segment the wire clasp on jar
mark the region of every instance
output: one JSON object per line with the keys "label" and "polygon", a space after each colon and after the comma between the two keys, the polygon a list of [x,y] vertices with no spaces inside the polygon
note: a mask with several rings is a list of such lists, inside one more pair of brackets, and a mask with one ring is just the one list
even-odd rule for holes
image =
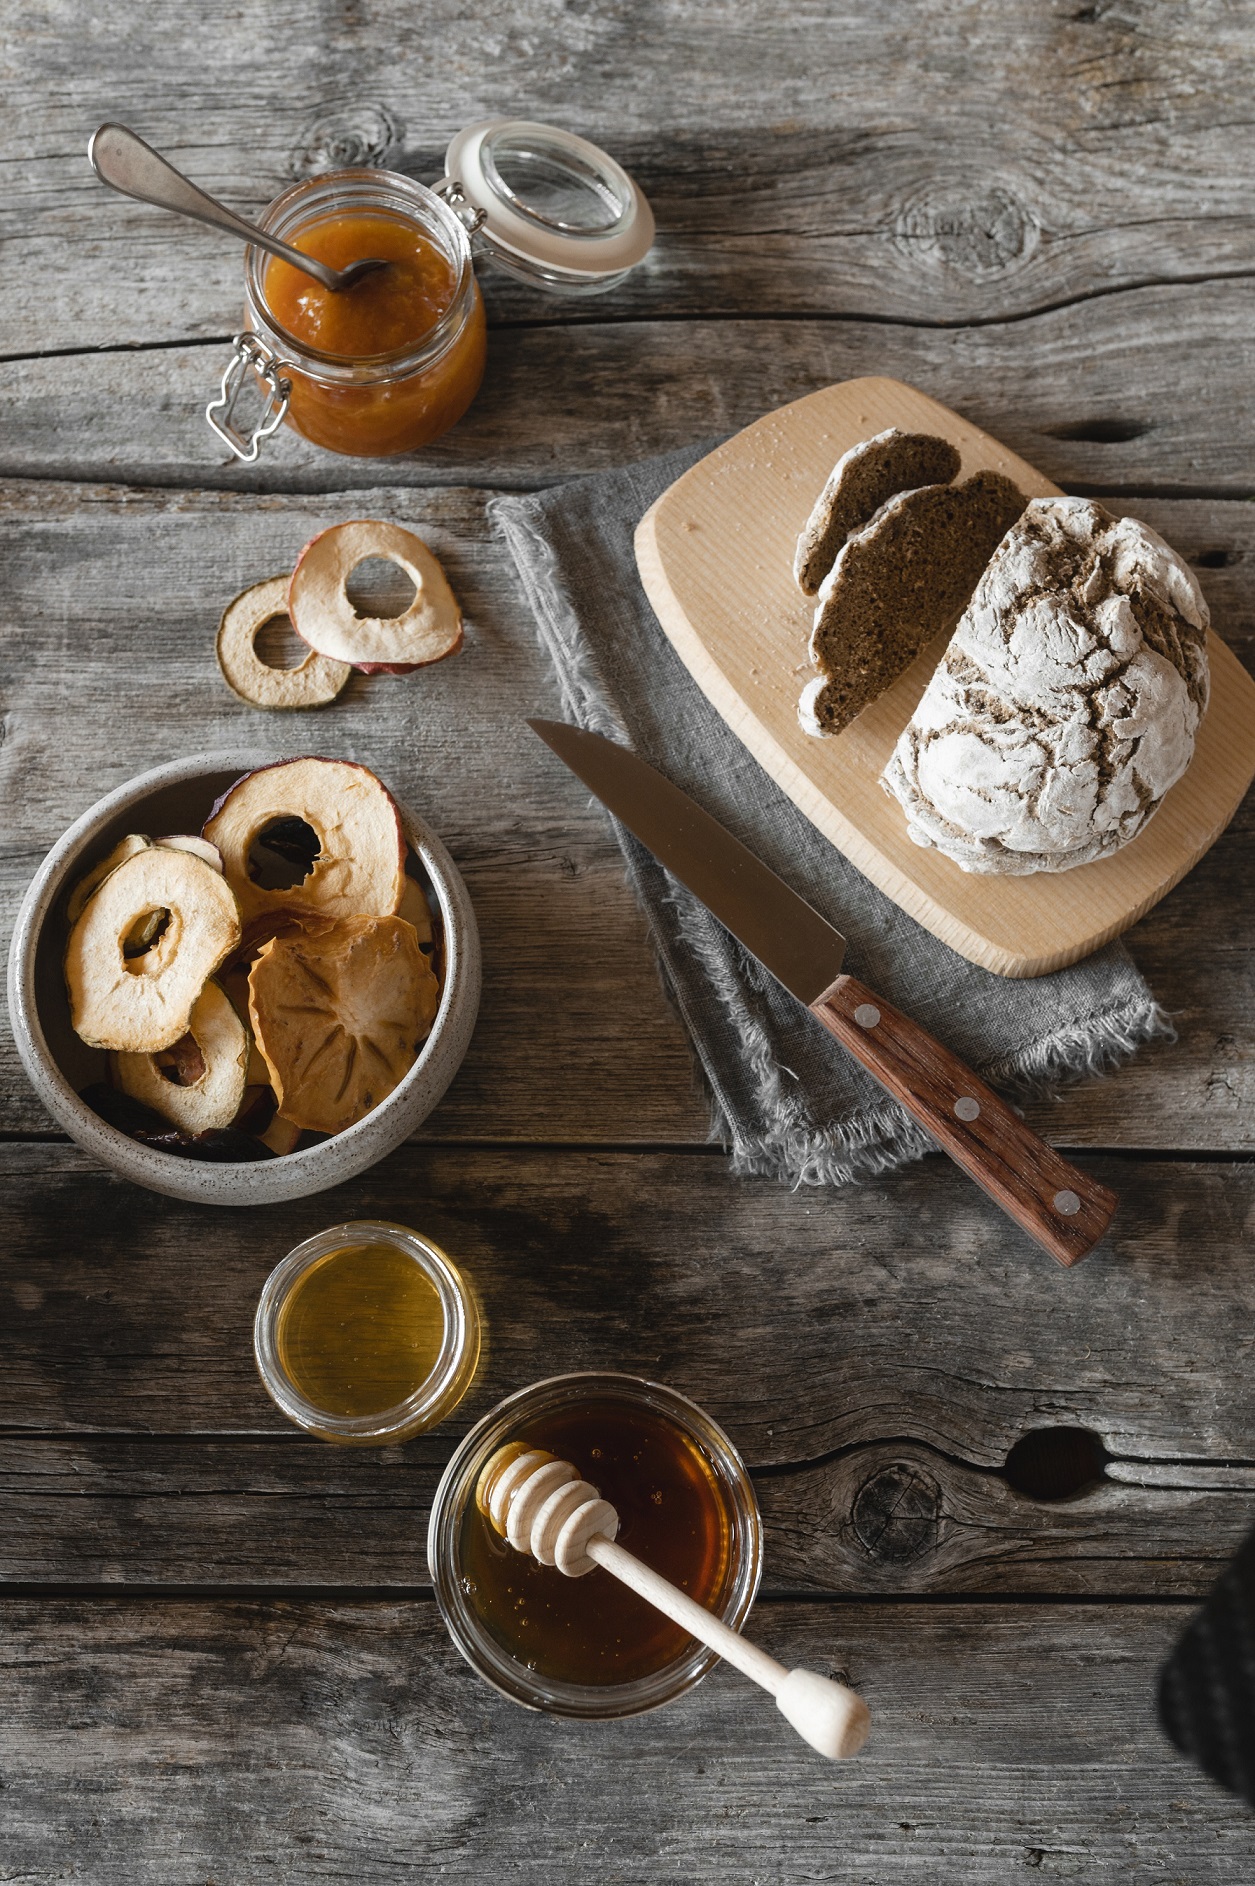
{"label": "wire clasp on jar", "polygon": [[487,212],[482,208],[475,207],[465,195],[460,180],[446,176],[442,181],[432,186],[433,194],[443,199],[461,223],[469,236],[474,236],[485,223]]}
{"label": "wire clasp on jar", "polygon": [[[245,331],[235,336],[235,351],[222,376],[219,395],[206,406],[206,418],[211,428],[239,460],[249,464],[257,461],[263,441],[277,430],[287,414],[292,383],[281,375],[283,363],[254,333]],[[248,436],[234,423],[236,408],[250,372],[261,386],[265,401],[259,421]]]}

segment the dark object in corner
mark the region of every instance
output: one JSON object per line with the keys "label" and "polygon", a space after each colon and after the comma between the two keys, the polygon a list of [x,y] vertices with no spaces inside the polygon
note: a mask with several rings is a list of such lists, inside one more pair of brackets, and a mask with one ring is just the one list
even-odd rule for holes
{"label": "dark object in corner", "polygon": [[1176,1747],[1222,1786],[1255,1806],[1255,1531],[1220,1576],[1204,1604],[1186,1628],[1161,1672],[1158,1696],[1159,1721]]}

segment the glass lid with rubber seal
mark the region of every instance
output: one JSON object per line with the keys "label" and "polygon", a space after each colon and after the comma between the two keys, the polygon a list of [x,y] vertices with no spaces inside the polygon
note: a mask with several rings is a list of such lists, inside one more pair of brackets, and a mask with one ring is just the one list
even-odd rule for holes
{"label": "glass lid with rubber seal", "polygon": [[648,253],[654,237],[654,218],[646,198],[626,171],[599,147],[565,130],[521,119],[490,119],[470,126],[455,135],[446,152],[446,176],[439,190],[461,213],[475,217],[477,240],[494,262],[519,278],[551,292],[576,295],[602,292],[618,284]]}

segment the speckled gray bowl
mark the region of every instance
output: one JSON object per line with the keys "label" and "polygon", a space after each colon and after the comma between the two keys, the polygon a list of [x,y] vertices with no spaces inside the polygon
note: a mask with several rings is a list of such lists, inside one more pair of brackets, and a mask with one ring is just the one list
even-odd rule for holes
{"label": "speckled gray bowl", "polygon": [[61,964],[68,932],[65,904],[73,884],[127,832],[199,831],[214,801],[240,774],[288,755],[230,751],[201,754],[155,768],[107,795],[75,822],[50,851],[31,882],[19,912],[9,957],[8,994],[11,1022],[19,1053],[36,1092],[55,1119],[90,1154],[141,1186],[178,1198],[227,1206],[246,1206],[300,1197],[335,1186],[368,1168],[408,1137],[440,1100],[464,1056],[477,1019],[481,973],[478,929],[466,887],[442,843],[411,810],[398,801],[406,834],[438,898],[444,926],[446,976],[435,1024],[414,1066],[390,1096],[363,1120],[323,1143],[281,1158],[244,1163],[211,1163],[179,1158],[139,1144],[109,1125],[79,1098],[79,1089],[104,1076],[104,1056],[81,1042],[71,1028]]}

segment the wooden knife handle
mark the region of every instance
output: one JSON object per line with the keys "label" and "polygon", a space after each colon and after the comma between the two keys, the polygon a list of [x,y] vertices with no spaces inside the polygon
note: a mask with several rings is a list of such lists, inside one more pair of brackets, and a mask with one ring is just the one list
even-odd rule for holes
{"label": "wooden knife handle", "polygon": [[1087,1176],[1039,1138],[991,1088],[934,1038],[853,977],[842,974],[811,1007],[811,1012],[949,1154],[1022,1228],[1063,1265],[1072,1266],[1089,1251],[1106,1230],[1118,1203],[1116,1194]]}

